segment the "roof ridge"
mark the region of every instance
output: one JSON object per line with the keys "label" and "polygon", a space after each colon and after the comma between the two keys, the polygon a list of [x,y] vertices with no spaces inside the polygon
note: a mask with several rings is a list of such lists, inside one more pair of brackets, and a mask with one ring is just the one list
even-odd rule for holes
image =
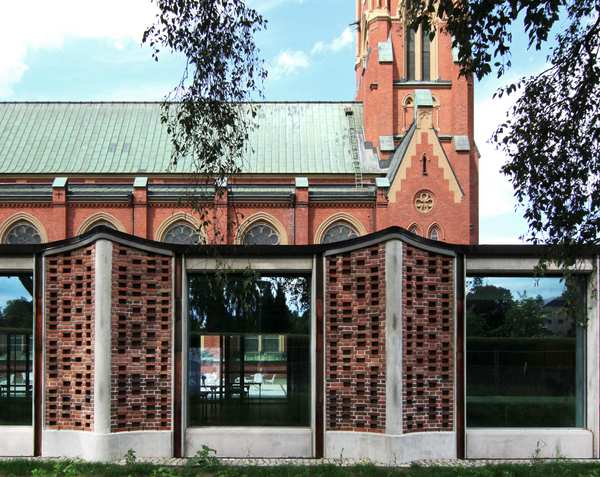
{"label": "roof ridge", "polygon": [[[17,104],[40,104],[95,104],[121,104],[125,105],[134,104],[162,104],[164,101],[139,101],[135,100],[115,101],[91,100],[80,101],[70,100],[51,101],[33,100],[18,100],[14,101],[6,100],[0,100],[0,105]],[[269,100],[265,101],[247,101],[233,102],[233,104],[362,104],[362,101],[352,100],[311,100],[307,101],[293,100]],[[170,102],[173,104],[177,102]]]}

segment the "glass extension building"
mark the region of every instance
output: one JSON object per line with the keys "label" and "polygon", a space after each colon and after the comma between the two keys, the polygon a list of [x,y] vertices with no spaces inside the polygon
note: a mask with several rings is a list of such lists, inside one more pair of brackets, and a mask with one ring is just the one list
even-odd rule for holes
{"label": "glass extension building", "polygon": [[566,278],[551,264],[543,276],[534,273],[544,248],[529,246],[463,246],[428,240],[399,228],[319,245],[274,247],[268,244],[213,247],[142,240],[102,225],[77,238],[49,244],[0,244],[0,454],[78,457],[93,460],[119,459],[126,448],[148,457],[192,456],[205,444],[224,457],[343,457],[389,463],[439,458],[463,458],[598,457],[599,421],[598,249],[589,249]]}

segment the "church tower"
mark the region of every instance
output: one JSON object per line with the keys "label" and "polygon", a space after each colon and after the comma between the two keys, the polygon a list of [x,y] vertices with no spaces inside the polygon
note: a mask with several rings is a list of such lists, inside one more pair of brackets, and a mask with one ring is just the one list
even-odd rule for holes
{"label": "church tower", "polygon": [[355,68],[358,100],[364,104],[364,126],[365,140],[377,153],[381,166],[387,168],[390,185],[384,222],[399,225],[423,236],[455,243],[478,243],[478,153],[474,140],[473,79],[459,76],[459,67],[453,54],[451,37],[437,24],[434,39],[420,27],[417,31],[410,28],[405,15],[406,0],[356,0],[358,35]]}

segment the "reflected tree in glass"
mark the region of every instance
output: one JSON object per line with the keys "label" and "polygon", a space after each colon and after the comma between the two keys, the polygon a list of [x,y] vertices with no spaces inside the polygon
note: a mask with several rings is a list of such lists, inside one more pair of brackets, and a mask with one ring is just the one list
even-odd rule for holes
{"label": "reflected tree in glass", "polygon": [[0,303],[0,425],[32,425],[33,356],[33,325],[32,280],[30,274],[20,276],[0,276],[0,297],[4,298]]}
{"label": "reflected tree in glass", "polygon": [[189,349],[188,354],[189,426],[215,425],[309,426],[310,317],[309,300],[309,276],[261,276],[251,272],[232,274],[197,274],[189,277]]}
{"label": "reflected tree in glass", "polygon": [[467,427],[584,427],[584,396],[585,316],[585,280],[575,280],[567,287],[559,278],[497,277],[478,277],[469,280],[467,295]]}

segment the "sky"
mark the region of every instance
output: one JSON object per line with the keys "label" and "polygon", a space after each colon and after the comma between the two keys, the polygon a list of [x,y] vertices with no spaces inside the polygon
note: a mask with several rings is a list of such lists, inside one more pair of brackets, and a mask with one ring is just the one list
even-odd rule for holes
{"label": "sky", "polygon": [[[524,298],[534,298],[541,296],[545,303],[561,296],[565,289],[565,284],[563,279],[559,277],[485,277],[483,280],[483,286],[494,286],[507,289],[510,291],[514,300],[520,300]],[[473,279],[467,279],[466,288],[470,289],[473,283]]]}
{"label": "sky", "polygon": [[[0,13],[0,101],[105,100],[160,100],[178,82],[183,63],[181,58],[167,54],[161,55],[158,62],[153,61],[149,48],[141,46],[142,31],[152,22],[155,12],[150,0],[21,0],[2,3]],[[256,38],[269,71],[269,78],[265,85],[265,100],[353,100],[355,91],[354,68],[355,36],[350,26],[355,20],[354,0],[248,0],[252,5],[268,19],[268,28]],[[493,93],[511,79],[542,70],[547,60],[544,52],[528,52],[524,36],[515,25],[513,66],[509,74],[499,80],[493,75],[476,84],[475,135],[480,154],[480,243],[519,243],[527,228],[520,212],[516,210],[511,185],[498,171],[505,159],[488,141],[496,126],[504,119],[511,100],[493,99]]]}

